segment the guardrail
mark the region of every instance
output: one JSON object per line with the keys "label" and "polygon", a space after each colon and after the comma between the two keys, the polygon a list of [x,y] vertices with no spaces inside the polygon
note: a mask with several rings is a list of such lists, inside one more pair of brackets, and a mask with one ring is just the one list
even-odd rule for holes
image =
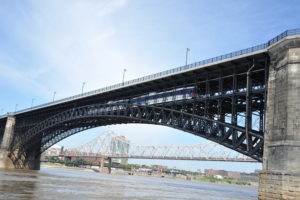
{"label": "guardrail", "polygon": [[51,105],[53,105],[64,102],[70,101],[84,97],[90,96],[106,92],[120,88],[147,81],[173,74],[179,72],[198,67],[204,65],[216,62],[235,57],[265,49],[271,45],[279,41],[288,36],[300,35],[300,29],[292,29],[283,32],[270,40],[266,43],[230,53],[223,55],[204,60],[190,64],[175,68],[161,72],[146,76],[121,83],[109,86],[81,94],[69,97],[52,102],[39,105],[31,108],[20,110],[16,112],[8,113],[8,114],[12,115],[34,110]]}

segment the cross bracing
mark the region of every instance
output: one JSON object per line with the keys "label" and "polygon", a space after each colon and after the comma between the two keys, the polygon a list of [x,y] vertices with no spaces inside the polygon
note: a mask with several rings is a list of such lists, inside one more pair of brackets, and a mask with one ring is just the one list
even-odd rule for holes
{"label": "cross bracing", "polygon": [[[94,157],[127,158],[152,159],[162,159],[185,160],[195,160],[218,161],[248,162],[257,162],[257,161],[235,151],[227,149],[216,143],[211,142],[207,143],[200,144],[188,145],[156,146],[138,145],[131,142],[127,140],[123,137],[118,137],[113,131],[108,131],[87,143],[74,148],[67,149],[60,154],[64,156],[83,157]],[[112,143],[117,140],[119,143],[127,145],[118,145],[117,149],[113,148],[114,143]]]}

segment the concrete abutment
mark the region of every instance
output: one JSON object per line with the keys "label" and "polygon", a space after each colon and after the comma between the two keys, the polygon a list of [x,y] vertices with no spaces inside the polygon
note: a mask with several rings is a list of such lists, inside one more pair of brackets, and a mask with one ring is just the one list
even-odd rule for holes
{"label": "concrete abutment", "polygon": [[263,169],[260,173],[259,192],[259,200],[300,199],[300,37],[299,37],[288,38],[274,45],[269,48],[270,62],[269,75],[266,120],[266,129],[264,135],[264,146]]}

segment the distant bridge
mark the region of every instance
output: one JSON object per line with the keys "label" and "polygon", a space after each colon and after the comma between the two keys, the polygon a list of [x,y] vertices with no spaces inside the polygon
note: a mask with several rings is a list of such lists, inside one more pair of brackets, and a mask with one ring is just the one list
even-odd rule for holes
{"label": "distant bridge", "polygon": [[79,146],[75,148],[67,149],[65,151],[61,152],[61,156],[70,157],[82,157],[80,158],[88,157],[89,159],[94,158],[123,158],[146,159],[154,159],[177,160],[190,160],[213,161],[247,162],[257,162],[257,161],[239,153],[235,151],[225,148],[218,144],[212,142],[203,144],[174,146],[151,146],[137,145],[128,141],[122,136],[118,136],[111,131],[107,131],[102,135],[83,145]]}

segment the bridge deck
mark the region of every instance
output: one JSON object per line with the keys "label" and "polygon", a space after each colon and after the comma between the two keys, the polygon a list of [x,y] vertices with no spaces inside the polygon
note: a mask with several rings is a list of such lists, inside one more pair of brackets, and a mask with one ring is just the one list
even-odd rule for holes
{"label": "bridge deck", "polygon": [[167,160],[185,160],[204,161],[213,161],[232,162],[243,162],[258,163],[258,161],[250,158],[227,158],[207,157],[193,157],[167,156],[146,156],[130,155],[126,156],[108,155],[88,156],[81,156],[63,155],[59,155],[62,156],[68,157],[93,158],[100,158],[104,157],[105,158],[124,159],[148,159]]}

